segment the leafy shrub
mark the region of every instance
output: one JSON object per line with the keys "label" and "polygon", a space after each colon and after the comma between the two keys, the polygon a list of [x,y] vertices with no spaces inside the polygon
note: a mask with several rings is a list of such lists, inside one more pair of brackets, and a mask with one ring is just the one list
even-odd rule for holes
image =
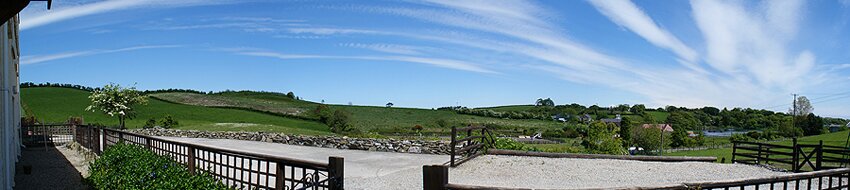
{"label": "leafy shrub", "polygon": [[411,129],[417,133],[417,134],[421,134],[421,132],[423,129],[424,128],[420,125],[418,124],[414,126]]}
{"label": "leafy shrub", "polygon": [[350,120],[351,114],[346,111],[339,109],[335,111],[334,111],[332,116],[328,119],[327,125],[329,126],[331,131],[337,133],[349,131],[353,128],[351,127]]}
{"label": "leafy shrub", "polygon": [[199,172],[195,175],[190,174],[187,168],[165,156],[160,155],[139,146],[120,143],[106,149],[101,157],[90,164],[90,176],[88,179],[96,189],[228,189],[228,187],[221,183],[210,175],[203,172]]}
{"label": "leafy shrub", "polygon": [[145,129],[152,128],[155,126],[156,126],[157,122],[155,119],[151,118],[152,119],[147,120],[145,124],[144,126],[143,124],[143,128]]}
{"label": "leafy shrub", "polygon": [[521,143],[509,138],[497,138],[495,141],[495,146],[493,146],[497,149],[516,150],[526,150],[525,144]]}
{"label": "leafy shrub", "polygon": [[162,119],[160,123],[161,123],[161,127],[165,128],[169,128],[176,127],[179,125],[178,121],[172,118],[172,116],[168,115]]}
{"label": "leafy shrub", "polygon": [[565,132],[565,131],[558,129],[547,129],[542,133],[543,137],[548,138],[562,138],[566,137]]}

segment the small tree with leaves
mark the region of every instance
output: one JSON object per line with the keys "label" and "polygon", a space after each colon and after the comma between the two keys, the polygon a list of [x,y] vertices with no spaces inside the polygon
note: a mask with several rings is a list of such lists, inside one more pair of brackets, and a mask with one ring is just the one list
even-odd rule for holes
{"label": "small tree with leaves", "polygon": [[135,87],[124,88],[117,84],[106,84],[102,89],[95,89],[89,97],[91,100],[92,104],[85,109],[94,112],[99,111],[103,112],[111,117],[117,116],[119,120],[119,125],[121,129],[126,129],[125,120],[134,118],[135,116],[134,106],[139,105],[143,105],[147,103],[147,96],[142,95]]}

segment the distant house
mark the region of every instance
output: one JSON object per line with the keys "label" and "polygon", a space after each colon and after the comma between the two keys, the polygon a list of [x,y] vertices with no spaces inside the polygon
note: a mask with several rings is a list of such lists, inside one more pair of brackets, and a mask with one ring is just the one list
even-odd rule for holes
{"label": "distant house", "polygon": [[583,115],[579,117],[581,118],[579,118],[581,122],[585,122],[588,123],[592,121],[593,119],[589,114],[585,114]]}
{"label": "distant house", "polygon": [[613,123],[617,125],[618,126],[620,126],[622,119],[620,114],[617,114],[615,118],[609,118],[601,119],[599,120],[605,123]]}
{"label": "distant house", "polygon": [[850,123],[846,124],[848,125],[833,124],[827,125],[828,128],[830,132],[834,132],[841,131],[842,127],[845,128],[846,128],[850,127]]}
{"label": "distant house", "polygon": [[553,115],[552,118],[554,120],[562,122],[567,122],[568,120],[571,116],[569,115],[559,114],[555,114],[557,115]]}
{"label": "distant house", "polygon": [[640,127],[647,129],[645,128],[654,128],[661,129],[665,132],[674,132],[672,125],[668,124],[644,124]]}
{"label": "distant house", "polygon": [[687,136],[691,138],[695,138],[699,136],[699,134],[694,132],[695,131],[687,131]]}

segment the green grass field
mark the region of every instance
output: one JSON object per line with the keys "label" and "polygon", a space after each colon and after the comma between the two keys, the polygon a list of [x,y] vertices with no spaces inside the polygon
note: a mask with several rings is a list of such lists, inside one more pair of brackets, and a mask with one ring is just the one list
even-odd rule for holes
{"label": "green grass field", "polygon": [[[139,128],[150,118],[160,119],[169,114],[181,123],[179,129],[213,130],[224,131],[268,131],[304,134],[331,134],[326,125],[312,120],[310,112],[321,104],[292,99],[280,94],[260,92],[226,92],[208,95],[188,93],[162,93],[152,94],[147,105],[137,106],[137,117],[127,122],[128,128]],[[392,108],[368,106],[328,105],[334,109],[343,109],[352,114],[351,122],[354,127],[364,132],[374,132],[386,135],[408,135],[413,133],[411,128],[416,125],[424,126],[424,133],[447,134],[451,129],[438,127],[437,120],[445,120],[451,125],[457,126],[471,123],[478,124],[497,124],[500,130],[513,132],[526,130],[532,132],[538,130],[563,127],[559,122],[536,120],[511,120],[458,114],[452,111],[408,108]],[[37,117],[40,121],[52,123],[64,122],[71,116],[83,117],[86,123],[97,123],[113,126],[118,124],[117,119],[98,112],[90,112],[83,110],[89,105],[88,92],[69,88],[46,87],[22,88],[22,101],[26,113]],[[283,117],[279,115],[293,115],[298,117]]]}
{"label": "green grass field", "polygon": [[[818,144],[822,139],[825,145],[841,146],[845,146],[845,142],[848,135],[849,131],[842,131],[838,132],[819,135],[798,138],[798,144]],[[718,158],[719,160],[725,157],[727,161],[727,163],[731,161],[732,152],[732,148],[721,148],[719,149],[698,150],[692,151],[682,151],[670,153],[666,153],[665,155],[674,156],[713,156]],[[769,143],[771,144],[788,145],[789,146],[793,144],[791,139],[773,143]]]}
{"label": "green grass field", "polygon": [[[174,117],[180,124],[179,129],[188,129],[222,131],[261,131],[321,135],[331,134],[326,125],[317,122],[286,118],[273,115],[243,110],[197,106],[170,103],[150,98],[148,104],[137,107],[137,118],[127,121],[127,128],[139,128],[150,118],[160,119],[167,115]],[[21,97],[26,113],[34,116],[43,122],[54,123],[64,122],[71,116],[83,117],[86,123],[98,123],[115,127],[118,123],[118,119],[99,112],[91,112],[83,110],[91,103],[88,97],[90,93],[85,91],[67,88],[45,87],[21,88]]]}
{"label": "green grass field", "polygon": [[[424,126],[423,132],[445,134],[449,132],[451,128],[442,128],[437,125],[437,120],[445,120],[451,125],[457,126],[471,123],[478,124],[494,124],[499,125],[501,130],[520,131],[527,129],[533,130],[538,129],[562,128],[562,124],[554,121],[532,120],[520,120],[504,119],[458,114],[452,111],[410,108],[392,108],[372,106],[328,105],[332,108],[345,110],[352,114],[352,125],[359,130],[366,132],[374,132],[387,135],[413,134],[411,128],[416,125]],[[215,107],[236,107],[254,110],[307,117],[315,117],[308,114],[320,104],[306,101],[294,100],[279,94],[256,92],[234,92],[232,93],[212,94],[208,95],[188,93],[165,93],[153,94],[154,97],[173,102],[178,102],[184,104]]]}

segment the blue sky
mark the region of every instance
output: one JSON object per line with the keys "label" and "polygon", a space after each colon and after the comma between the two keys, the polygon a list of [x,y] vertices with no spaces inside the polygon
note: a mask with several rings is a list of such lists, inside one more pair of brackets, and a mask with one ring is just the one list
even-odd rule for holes
{"label": "blue sky", "polygon": [[815,113],[830,116],[850,117],[850,18],[850,1],[633,1],[615,0],[581,1],[260,1],[196,0],[176,1],[158,0],[74,1],[55,1],[51,11],[41,2],[34,2],[21,13],[22,81],[65,83],[98,86],[111,82],[136,86],[141,89],[184,88],[206,91],[235,90],[293,91],[304,99],[338,104],[379,105],[391,102],[398,106],[428,108],[459,105],[473,107],[533,103],[536,98],[551,97],[557,104],[578,103],[587,105],[644,104],[654,107],[669,105],[693,107],[746,107],[784,111],[790,106],[792,92],[805,95],[814,103]]}

